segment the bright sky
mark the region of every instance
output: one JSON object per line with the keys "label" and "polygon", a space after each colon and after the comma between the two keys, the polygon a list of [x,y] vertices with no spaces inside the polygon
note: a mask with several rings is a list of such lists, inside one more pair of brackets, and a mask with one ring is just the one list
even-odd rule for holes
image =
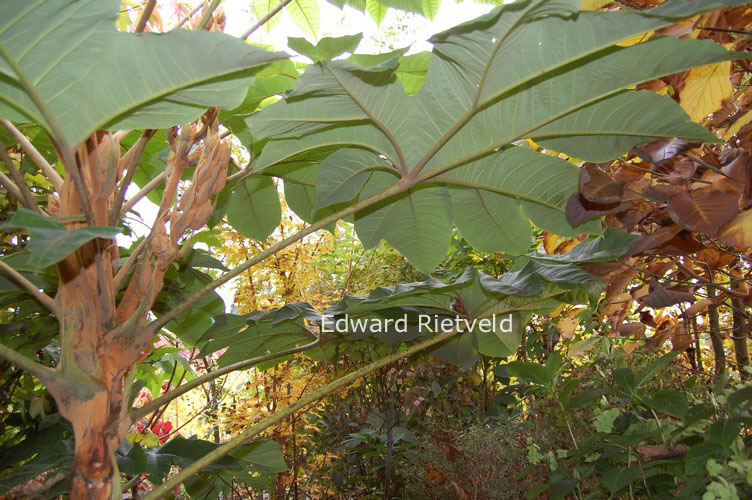
{"label": "bright sky", "polygon": [[[357,51],[361,53],[376,53],[385,51],[376,43],[381,29],[393,26],[396,20],[406,14],[390,8],[379,28],[368,13],[364,14],[348,6],[341,10],[325,1],[319,0],[320,18],[320,37],[349,35],[362,32],[363,40]],[[412,44],[411,52],[430,50],[431,46],[425,41],[433,34],[484,14],[492,9],[493,5],[477,3],[468,0],[458,3],[454,0],[443,0],[434,21],[430,21],[416,14],[407,14],[405,20],[409,22],[410,30],[402,33],[402,36],[391,38],[396,47],[402,47]],[[285,50],[287,46],[286,37],[307,37],[311,42],[316,43],[296,25],[284,11],[282,16],[278,24],[268,33],[262,28],[252,35],[251,41],[272,45],[278,50]],[[255,17],[251,10],[249,0],[225,0],[223,4],[227,20],[225,32],[237,36],[245,32],[255,21]]]}
{"label": "bright sky", "polygon": [[[357,53],[376,53],[389,51],[379,43],[387,42],[398,48],[410,46],[410,53],[432,50],[430,45],[426,40],[436,33],[489,12],[495,6],[488,4],[481,4],[466,0],[460,3],[450,0],[443,1],[434,20],[430,21],[416,14],[410,14],[390,9],[379,28],[368,13],[364,14],[348,6],[342,10],[324,1],[319,0],[320,16],[320,29],[319,38],[349,35],[363,32],[363,38]],[[299,28],[283,10],[280,21],[268,32],[263,28],[256,31],[249,41],[275,46],[275,50],[292,52],[287,48],[287,37],[305,37],[315,44],[313,39]],[[251,0],[226,0],[222,3],[227,20],[225,32],[239,37],[257,21],[251,9]],[[156,215],[157,207],[145,198],[133,207],[149,225]],[[234,293],[233,281],[216,290],[224,301],[227,312],[231,309]],[[136,238],[147,235],[147,228],[139,224],[132,224]],[[166,27],[173,25],[177,22],[169,18],[168,9],[160,9]],[[398,25],[407,25],[408,29],[402,29],[386,37],[381,33],[385,30],[396,30]],[[118,239],[120,245],[129,246],[133,240],[121,235]],[[189,0],[181,3],[192,8],[204,0]],[[138,190],[132,185],[127,196],[132,196]]]}

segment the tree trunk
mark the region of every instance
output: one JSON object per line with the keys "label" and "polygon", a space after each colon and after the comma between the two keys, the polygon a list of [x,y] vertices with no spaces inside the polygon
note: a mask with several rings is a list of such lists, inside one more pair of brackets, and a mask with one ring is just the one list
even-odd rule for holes
{"label": "tree trunk", "polygon": [[749,375],[744,368],[748,366],[750,362],[747,342],[750,328],[746,309],[741,299],[737,298],[732,298],[733,316],[733,330],[732,337],[734,345],[737,368],[742,379],[747,379]]}
{"label": "tree trunk", "polygon": [[[146,327],[146,315],[162,285],[164,272],[177,255],[177,246],[157,224],[150,243],[143,252],[122,299],[117,304],[114,278],[119,258],[115,241],[107,239],[95,239],[82,246],[58,264],[59,284],[54,300],[60,313],[61,351],[56,378],[47,386],[62,414],[72,424],[75,438],[75,457],[70,499],[111,499],[114,481],[119,479],[115,473],[114,452],[127,433],[131,422],[124,382],[127,374],[150,350],[153,335]],[[66,165],[67,171],[78,170],[93,226],[108,226],[119,172],[122,167],[119,161],[119,147],[108,133],[96,133],[76,152],[76,165]],[[58,199],[47,204],[51,216],[59,216],[68,230],[75,230],[85,226],[83,203],[72,177],[67,176]]]}
{"label": "tree trunk", "polygon": [[390,389],[386,411],[386,449],[385,466],[384,489],[384,499],[387,500],[391,499],[392,465],[394,445],[393,428],[395,424],[395,414],[393,393]]}
{"label": "tree trunk", "polygon": [[[717,306],[713,306],[708,310],[709,328],[710,337],[714,353],[715,367],[715,373],[716,377],[720,377],[725,371],[726,358],[720,326],[719,317]],[[714,287],[708,285],[707,290],[708,297],[712,298],[716,296],[716,291]]]}
{"label": "tree trunk", "polygon": [[702,357],[702,352],[700,340],[699,332],[697,324],[697,317],[693,316],[690,320],[691,325],[694,338],[696,362],[697,368],[700,373],[704,373],[704,367]]}

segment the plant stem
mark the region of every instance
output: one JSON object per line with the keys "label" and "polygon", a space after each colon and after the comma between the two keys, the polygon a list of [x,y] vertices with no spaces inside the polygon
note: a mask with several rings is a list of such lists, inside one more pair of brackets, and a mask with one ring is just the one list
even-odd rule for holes
{"label": "plant stem", "polygon": [[137,22],[134,32],[139,33],[143,32],[153,12],[156,5],[156,0],[149,0]]}
{"label": "plant stem", "polygon": [[147,143],[156,132],[154,129],[146,129],[142,134],[133,146],[132,146],[121,160],[125,164],[122,170],[124,172],[122,180],[120,181],[115,200],[110,213],[109,224],[112,226],[116,225],[121,215],[121,209],[125,200],[126,191],[131,182],[137,168],[137,166],[145,150]]}
{"label": "plant stem", "polygon": [[17,168],[16,168],[7,152],[5,144],[0,139],[0,155],[8,170],[11,176],[13,184],[17,187],[21,197],[21,201],[25,207],[37,213],[45,215],[37,204],[30,189],[26,184],[24,178]]}
{"label": "plant stem", "polygon": [[54,369],[40,363],[36,362],[7,346],[0,344],[0,357],[15,365],[28,373],[37,377],[48,387],[53,381],[56,373]]}
{"label": "plant stem", "polygon": [[203,3],[199,3],[196,7],[180,20],[176,26],[171,29],[174,30],[178,29],[183,26],[186,22],[202,8],[204,4]]}
{"label": "plant stem", "polygon": [[0,120],[0,125],[2,125],[21,146],[28,156],[29,155],[34,162],[51,182],[57,192],[61,193],[64,180],[33,145],[25,135],[8,120]]}
{"label": "plant stem", "polygon": [[571,438],[575,449],[579,450],[579,447],[577,441],[575,437],[568,417],[565,417],[565,422]]}
{"label": "plant stem", "polygon": [[213,13],[216,9],[221,1],[222,0],[213,0],[211,4],[207,10],[205,10],[199,23],[196,28],[196,31],[202,31],[206,26],[211,18]]}
{"label": "plant stem", "polygon": [[144,500],[155,500],[161,498],[173,488],[233,451],[263,431],[281,421],[307,405],[311,404],[348,385],[378,369],[444,341],[461,332],[455,330],[441,334],[412,346],[404,350],[385,357],[338,379],[299,399],[294,403],[277,412],[247,429],[235,437],[199,459],[168,480],[155,487],[148,495],[144,496]]}
{"label": "plant stem", "polygon": [[166,393],[141,407],[133,409],[131,413],[132,419],[135,421],[145,416],[194,388],[201,386],[205,383],[225,374],[244,369],[249,368],[263,362],[269,361],[305,351],[315,347],[323,343],[319,338],[315,341],[305,345],[274,353],[269,353],[225,366],[214,371],[208,372],[185,383]]}
{"label": "plant stem", "polygon": [[2,172],[0,170],[0,185],[6,189],[9,193],[13,197],[22,204],[24,204],[24,199],[22,194],[20,190],[13,181]]}
{"label": "plant stem", "polygon": [[244,33],[240,38],[242,40],[246,39],[253,33],[265,24],[288,4],[293,0],[282,0],[282,2],[276,6],[266,14],[255,24]]}
{"label": "plant stem", "polygon": [[147,195],[162,183],[164,182],[166,172],[162,171],[131,198],[123,204],[121,211],[121,216],[123,216],[132,209],[135,204]]}
{"label": "plant stem", "polygon": [[409,189],[414,185],[410,182],[403,180],[376,194],[347,207],[303,229],[283,240],[267,248],[241,264],[229,272],[222,275],[207,285],[197,293],[185,300],[178,306],[147,325],[155,334],[161,328],[172,320],[184,314],[216,288],[226,283],[246,270],[252,267],[306,236],[335,222],[342,218]]}
{"label": "plant stem", "polygon": [[55,304],[53,299],[40,290],[37,286],[2,260],[0,260],[0,270],[4,271],[14,279],[19,284],[35,297],[38,301],[52,312],[59,318],[61,317],[60,311]]}

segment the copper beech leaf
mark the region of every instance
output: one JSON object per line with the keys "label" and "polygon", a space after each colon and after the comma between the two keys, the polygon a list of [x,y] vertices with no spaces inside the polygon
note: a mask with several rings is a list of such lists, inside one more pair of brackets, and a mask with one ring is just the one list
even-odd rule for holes
{"label": "copper beech leaf", "polygon": [[725,224],[729,222],[738,212],[738,193],[730,191],[720,191],[698,192],[689,193],[685,191],[679,191],[668,199],[667,207],[669,215],[674,222],[687,229],[715,236]]}
{"label": "copper beech leaf", "polygon": [[752,210],[748,210],[735,216],[722,230],[719,235],[720,240],[729,245],[737,247],[752,247]]}
{"label": "copper beech leaf", "polygon": [[603,204],[620,203],[624,192],[624,184],[615,181],[605,172],[593,165],[585,165],[580,170],[580,193],[589,201],[593,203]]}

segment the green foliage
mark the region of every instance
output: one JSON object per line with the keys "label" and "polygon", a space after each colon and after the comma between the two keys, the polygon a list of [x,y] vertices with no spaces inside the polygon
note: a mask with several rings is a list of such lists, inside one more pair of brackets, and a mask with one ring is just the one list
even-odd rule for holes
{"label": "green foliage", "polygon": [[263,241],[268,237],[281,222],[281,210],[278,192],[272,178],[261,176],[248,176],[229,194],[226,209],[228,222],[239,232],[247,237]]}
{"label": "green foliage", "polygon": [[[694,66],[738,57],[715,44],[667,37],[628,47],[613,46],[625,38],[670,24],[666,9],[653,12],[572,13],[579,6],[531,0],[496,10],[486,16],[434,36],[429,69],[420,91],[412,97],[406,94],[395,75],[401,63],[395,58],[374,66],[361,65],[353,60],[325,61],[308,67],[291,94],[247,119],[254,140],[268,140],[253,166],[259,172],[301,153],[334,146],[358,149],[339,151],[335,161],[320,164],[317,187],[330,194],[328,179],[349,171],[338,188],[340,196],[327,200],[317,192],[318,207],[350,197],[349,203],[370,199],[381,202],[355,213],[356,231],[368,248],[385,238],[423,272],[431,271],[446,254],[453,222],[469,242],[483,250],[524,253],[533,234],[529,222],[555,233],[569,235],[592,228],[573,229],[563,217],[567,196],[576,187],[577,168],[565,161],[511,144],[524,138],[580,158],[601,161],[619,156],[633,146],[661,136],[676,136],[692,140],[715,141],[714,137],[696,124],[670,99],[647,92],[621,91],[625,87]],[[689,16],[699,11],[696,5],[684,5],[681,15]],[[662,60],[660,65],[639,64],[644,60]],[[488,124],[504,123],[502,130]],[[277,169],[277,175],[286,176],[285,169]],[[551,102],[557,107],[533,105]],[[378,196],[390,189],[391,197]]]}
{"label": "green foliage", "polygon": [[358,34],[336,38],[326,37],[321,39],[315,46],[303,38],[298,38],[292,37],[288,38],[288,46],[300,54],[307,56],[315,62],[318,62],[330,60],[346,52],[354,53],[362,38],[362,34]]}
{"label": "green foliage", "polygon": [[[575,384],[588,387],[580,396],[584,404],[568,404],[558,423],[570,429],[571,445],[566,452],[562,451],[547,475],[547,481],[534,491],[549,491],[550,496],[568,480],[581,495],[596,497],[603,495],[619,496],[623,494],[682,498],[702,495],[707,499],[722,494],[734,499],[748,496],[752,490],[752,482],[747,474],[750,458],[740,436],[749,419],[749,404],[743,404],[750,396],[747,384],[726,389],[714,405],[702,391],[691,390],[689,384],[670,389],[657,387],[677,384],[671,382],[673,371],[681,368],[673,362],[677,354],[671,353],[643,364],[639,369],[615,368],[610,375],[602,376],[603,368],[620,364],[619,357],[596,357],[579,366],[564,364],[557,371],[549,373],[550,361],[543,365],[511,363],[505,369],[510,373],[547,389],[547,399],[574,401],[567,396]],[[547,447],[554,449],[567,445],[559,440],[542,437],[535,446],[536,454],[528,456],[531,463],[539,463]],[[542,410],[543,399],[532,403],[534,412]],[[558,385],[552,383],[557,377],[572,380]],[[591,408],[599,400],[598,409]]]}
{"label": "green foliage", "polygon": [[19,208],[7,223],[3,225],[1,229],[20,228],[27,230],[31,238],[28,246],[29,256],[27,263],[32,270],[41,271],[61,261],[82,245],[96,238],[110,239],[120,232],[119,228],[109,227],[83,227],[69,232],[65,226],[53,221],[49,218],[38,213],[24,208]]}
{"label": "green foliage", "polygon": [[[578,190],[578,160],[600,162],[616,158],[635,146],[663,137],[717,143],[717,137],[695,122],[669,97],[627,88],[697,66],[745,57],[710,41],[658,37],[623,48],[618,42],[739,0],[676,1],[649,11],[579,12],[580,0],[522,0],[434,36],[432,53],[338,56],[355,51],[363,35],[309,41],[290,37],[289,47],[315,62],[304,69],[279,54],[220,34],[177,30],[162,35],[116,32],[116,0],[41,0],[31,5],[16,0],[0,4],[0,118],[42,125],[32,142],[54,163],[54,142],[68,156],[95,131],[168,127],[202,118],[205,129],[190,144],[205,149],[218,127],[207,107],[222,107],[217,120],[245,146],[250,162],[225,188],[185,183],[200,171],[190,146],[177,197],[189,193],[168,215],[186,215],[202,188],[212,228],[225,218],[242,236],[264,242],[282,222],[281,189],[290,208],[312,226],[289,238],[298,241],[338,219],[350,219],[364,248],[356,261],[347,243],[321,258],[321,273],[332,273],[342,298],[321,312],[303,301],[241,315],[226,313],[215,276],[229,271],[225,264],[192,244],[218,245],[217,232],[152,235],[120,250],[115,268],[135,261],[165,268],[156,299],[130,318],[137,324],[181,310],[158,334],[172,346],[146,347],[133,368],[133,387],[118,370],[114,387],[125,386],[124,404],[131,404],[143,388],[155,397],[172,384],[210,375],[209,369],[279,352],[321,339],[305,361],[336,378],[310,402],[325,399],[329,414],[310,416],[334,435],[309,434],[303,446],[319,451],[344,447],[344,467],[380,464],[385,454],[399,464],[423,462],[392,477],[388,466],[357,484],[372,492],[393,480],[412,493],[436,470],[444,482],[424,487],[438,495],[520,497],[524,492],[505,487],[519,471],[525,449],[533,466],[513,478],[528,486],[541,475],[541,485],[526,489],[529,498],[546,490],[551,498],[636,495],[729,498],[751,495],[752,462],[748,449],[750,387],[720,381],[710,395],[664,376],[676,366],[676,352],[628,368],[608,350],[606,358],[585,361],[566,358],[549,342],[561,321],[543,318],[565,305],[583,304],[588,317],[606,283],[579,265],[605,263],[621,256],[637,237],[592,223],[572,228],[565,216],[567,199]],[[71,231],[51,218],[20,208],[3,227],[26,229],[4,245],[1,258],[32,283],[25,288],[0,275],[0,341],[45,375],[62,356],[61,380],[76,367],[78,352],[58,340],[58,322],[27,295],[31,286],[50,291],[59,285],[53,266],[89,241],[116,236],[117,227],[84,227]],[[278,443],[264,438],[245,443],[246,433],[223,444],[178,436],[162,444],[152,425],[156,413],[138,438],[124,441],[115,454],[120,473],[157,483],[168,480],[172,466],[188,469],[208,455],[219,457],[183,484],[189,497],[228,496],[235,480],[267,492],[278,488],[288,465]],[[32,377],[5,363],[0,368],[3,437],[0,460],[3,493],[41,475],[70,473],[73,442],[46,389]],[[159,130],[133,169],[108,173],[143,187],[175,165],[176,137]],[[437,0],[342,1],[382,22],[388,6],[434,18],[440,6]],[[430,376],[414,374],[410,360],[396,360],[406,344],[414,353],[450,327],[463,332],[431,348]],[[294,0],[284,7],[298,26],[315,39],[321,27],[317,0]],[[541,229],[564,236],[593,234],[565,254],[529,252]],[[470,426],[465,434],[429,439],[432,411]],[[343,406],[329,394],[364,373],[368,377],[356,408]],[[405,317],[407,329],[351,326],[327,332],[323,318],[385,323]],[[112,277],[112,319],[124,289],[139,277],[133,267]],[[377,288],[361,260],[372,249],[390,284]],[[438,274],[392,284],[417,273],[381,244],[385,240],[426,275],[445,262]],[[552,425],[534,437],[523,419],[536,408]],[[25,146],[9,148],[25,176],[37,175]],[[36,199],[51,194],[46,183],[29,179]],[[258,18],[271,11],[277,2],[252,2]],[[142,134],[138,129],[120,139],[130,149]],[[136,259],[136,252],[163,237],[168,249],[154,246]],[[592,348],[611,345],[609,338],[586,337]],[[290,358],[277,358],[257,367],[260,372]],[[480,321],[493,319],[494,332],[483,331]],[[64,484],[54,483],[48,495],[63,494]],[[158,202],[165,190],[159,187],[147,196]],[[4,220],[16,208],[6,196]],[[118,353],[97,353],[90,358],[116,359]],[[307,415],[287,414],[293,427]],[[506,360],[518,354],[546,360]],[[548,150],[537,152],[525,138]],[[497,466],[505,469],[486,482]]]}
{"label": "green foliage", "polygon": [[[0,118],[39,123],[68,146],[76,147],[97,129],[159,128],[192,121],[202,114],[206,106],[234,107],[240,104],[255,71],[264,65],[285,55],[250,46],[224,34],[179,30],[164,34],[127,34],[116,31],[115,24],[119,0],[47,0],[31,6],[21,1],[3,2],[0,8],[0,71],[5,77],[0,84]],[[42,27],[56,27],[39,36]],[[222,50],[222,57],[214,57],[218,50]],[[106,87],[107,93],[97,90]]]}

